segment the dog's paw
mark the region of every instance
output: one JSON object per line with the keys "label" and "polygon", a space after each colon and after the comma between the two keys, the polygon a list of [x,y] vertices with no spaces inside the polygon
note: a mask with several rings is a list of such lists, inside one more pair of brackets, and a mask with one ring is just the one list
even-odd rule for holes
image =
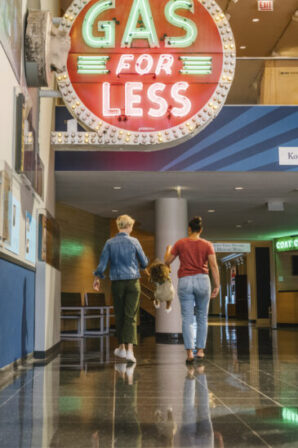
{"label": "dog's paw", "polygon": [[161,308],[160,307],[160,303],[156,301],[153,301],[154,307],[157,309]]}
{"label": "dog's paw", "polygon": [[172,311],[172,307],[167,308],[165,309],[166,313],[170,313]]}

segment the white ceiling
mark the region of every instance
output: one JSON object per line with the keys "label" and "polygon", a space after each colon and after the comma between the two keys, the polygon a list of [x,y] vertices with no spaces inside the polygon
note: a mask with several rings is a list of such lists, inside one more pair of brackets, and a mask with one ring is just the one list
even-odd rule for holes
{"label": "white ceiling", "polygon": [[[176,186],[182,186],[182,196],[188,200],[189,208],[189,216],[200,215],[204,218],[205,236],[214,240],[267,240],[280,235],[298,234],[298,173],[237,173],[205,172],[201,173],[169,172],[158,173],[148,172],[56,172],[57,192],[57,200],[101,216],[110,218],[125,213],[131,214],[139,223],[142,229],[154,232],[154,202],[157,198],[166,197],[177,197]],[[266,203],[271,200],[279,200],[284,202],[284,212],[269,212]],[[233,190],[237,186],[243,186],[245,190],[239,191]],[[114,190],[113,186],[121,186],[122,190]],[[211,209],[216,209],[215,213],[207,213]],[[242,225],[241,229],[235,226]]]}

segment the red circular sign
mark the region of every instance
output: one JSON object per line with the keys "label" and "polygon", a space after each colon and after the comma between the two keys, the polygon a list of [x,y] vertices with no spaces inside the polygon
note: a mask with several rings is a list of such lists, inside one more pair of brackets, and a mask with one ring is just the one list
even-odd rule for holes
{"label": "red circular sign", "polygon": [[70,30],[71,44],[67,65],[67,75],[57,77],[64,98],[70,110],[88,130],[95,130],[100,133],[105,129],[118,143],[153,143],[178,140],[196,133],[213,119],[223,105],[233,78],[235,67],[235,45],[228,21],[216,3],[210,0],[76,0],[65,14],[62,25]]}

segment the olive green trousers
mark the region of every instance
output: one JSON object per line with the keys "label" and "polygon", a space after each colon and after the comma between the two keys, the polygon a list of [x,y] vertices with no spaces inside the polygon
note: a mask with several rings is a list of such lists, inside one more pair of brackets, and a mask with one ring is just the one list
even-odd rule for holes
{"label": "olive green trousers", "polygon": [[139,279],[134,279],[132,280],[118,280],[112,281],[112,286],[111,286],[115,315],[116,332],[119,344],[137,344],[137,314],[139,309],[140,299],[140,291],[141,291]]}

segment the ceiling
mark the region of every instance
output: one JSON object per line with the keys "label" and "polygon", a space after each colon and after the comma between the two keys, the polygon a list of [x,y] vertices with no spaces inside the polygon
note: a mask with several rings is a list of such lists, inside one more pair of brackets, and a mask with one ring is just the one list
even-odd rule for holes
{"label": "ceiling", "polygon": [[[154,201],[159,198],[168,197],[177,197],[177,186],[182,186],[182,196],[188,200],[189,217],[199,215],[203,216],[206,237],[215,240],[268,240],[278,236],[293,234],[298,234],[298,178],[297,173],[218,173],[205,172],[201,173],[171,172],[156,173],[152,172],[92,172],[56,172],[57,194],[57,200],[101,216],[109,218],[125,213],[131,214],[139,223],[143,230],[154,232]],[[284,212],[268,211],[267,202],[277,200],[284,202]],[[241,186],[245,189],[239,191],[233,188]],[[113,190],[115,186],[123,187],[119,190]],[[208,210],[216,210],[210,214]]]}
{"label": "ceiling", "polygon": [[[274,12],[258,12],[257,0],[217,0],[218,4],[229,17],[231,27],[233,31],[237,48],[237,58],[257,57],[258,58],[275,56],[278,57],[298,57],[298,0],[274,0]],[[235,78],[226,104],[254,104],[258,103],[260,88],[260,84],[264,68],[264,61],[260,60],[248,60],[238,59]],[[60,0],[61,4],[61,14],[64,13],[72,0]],[[259,22],[253,22],[252,19],[259,19]],[[247,47],[242,49],[239,47]]]}

